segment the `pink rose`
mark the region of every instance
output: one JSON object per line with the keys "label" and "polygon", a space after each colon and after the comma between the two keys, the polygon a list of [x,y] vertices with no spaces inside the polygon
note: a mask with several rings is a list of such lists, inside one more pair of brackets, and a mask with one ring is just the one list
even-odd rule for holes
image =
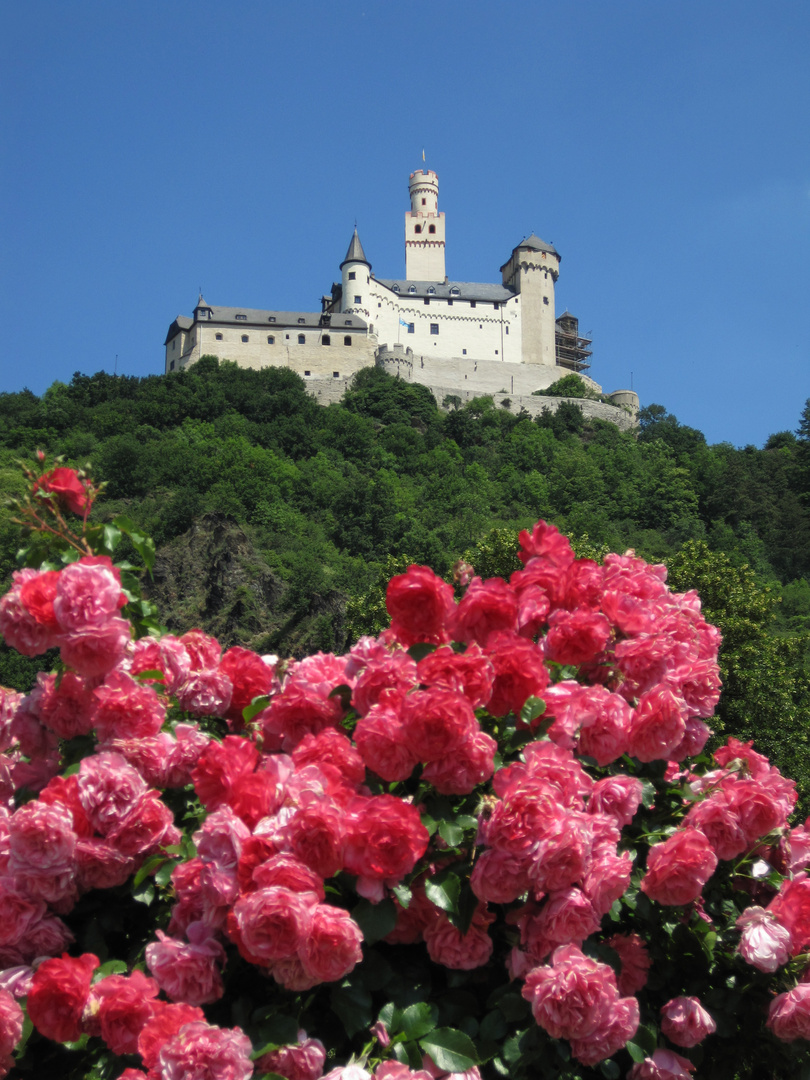
{"label": "pink rose", "polygon": [[606,777],[596,782],[592,790],[588,804],[588,813],[603,813],[615,818],[621,828],[631,822],[641,804],[643,790],[641,782],[633,777],[618,775]]}
{"label": "pink rose", "polygon": [[578,665],[586,663],[596,658],[606,646],[611,634],[611,627],[605,616],[600,613],[581,608],[571,612],[560,609],[552,612],[548,619],[549,629],[544,644],[546,655],[549,659],[561,664]]}
{"label": "pink rose", "polygon": [[680,1047],[689,1048],[699,1044],[706,1036],[716,1031],[716,1023],[697,997],[683,996],[672,999],[661,1008],[661,1030],[669,1040]]}
{"label": "pink rose", "polygon": [[350,806],[345,828],[344,866],[350,872],[362,877],[397,882],[410,872],[426,850],[429,836],[415,807],[391,795],[384,794],[366,799],[358,799]]}
{"label": "pink rose", "polygon": [[527,639],[504,632],[494,636],[488,643],[489,656],[495,672],[495,677],[492,694],[487,708],[495,716],[503,716],[511,711],[518,715],[529,696],[541,697],[549,681],[542,651],[539,647]]}
{"label": "pink rose", "polygon": [[658,687],[642,695],[632,717],[630,727],[629,753],[643,762],[668,759],[683,737],[686,725],[683,704],[669,689]]}
{"label": "pink rose", "polygon": [[306,940],[299,952],[305,971],[320,982],[334,982],[345,977],[362,959],[361,945],[363,938],[361,930],[345,910],[325,904],[318,904],[313,910],[312,919]]}
{"label": "pink rose", "polygon": [[407,779],[411,775],[419,760],[406,744],[399,710],[400,702],[395,695],[384,694],[358,722],[354,731],[354,739],[358,750],[366,766],[384,780],[390,783]]}
{"label": "pink rose", "polygon": [[138,1039],[138,1050],[147,1069],[153,1069],[157,1063],[160,1050],[167,1041],[179,1032],[182,1027],[194,1021],[206,1021],[202,1009],[185,1004],[170,1004],[160,1001],[155,1001],[152,1016],[141,1030]]}
{"label": "pink rose", "polygon": [[22,1034],[24,1019],[22,1010],[10,992],[5,989],[0,989],[0,1067],[5,1064],[10,1064],[11,1055]]}
{"label": "pink rose", "polygon": [[82,1015],[89,993],[92,976],[99,963],[98,958],[89,953],[75,959],[65,955],[60,959],[48,959],[37,968],[27,1000],[27,1010],[32,1023],[43,1036],[56,1042],[74,1041],[82,1034]]}
{"label": "pink rose", "polygon": [[430,568],[410,565],[406,573],[392,578],[387,586],[386,604],[391,620],[391,629],[397,640],[407,648],[418,642],[441,644],[450,640],[447,627],[455,610],[453,587],[442,581]]}
{"label": "pink rose", "polygon": [[705,836],[694,828],[685,828],[677,831],[665,841],[652,847],[648,855],[646,873],[641,884],[642,891],[651,899],[665,905],[683,905],[691,902],[700,896],[703,886],[713,873],[718,860]]}
{"label": "pink rose", "polygon": [[616,1003],[618,992],[615,977],[610,966],[588,959],[576,945],[566,945],[554,951],[551,966],[536,967],[527,975],[521,995],[530,1002],[535,1021],[553,1038],[584,1039],[596,1032],[602,1023],[606,1012]]}
{"label": "pink rose", "polygon": [[34,483],[33,490],[35,494],[43,493],[55,495],[60,505],[78,515],[82,515],[87,507],[88,500],[87,483],[80,478],[75,470],[68,467],[60,466],[44,474]]}
{"label": "pink rose", "polygon": [[517,632],[518,601],[514,589],[500,578],[492,578],[484,581],[474,576],[455,612],[449,630],[454,640],[465,642],[475,642],[485,647],[490,636],[500,631]]}
{"label": "pink rose", "polygon": [[[12,573],[12,588],[0,599],[0,631],[7,645],[26,656],[32,657],[42,654],[59,643],[59,626],[46,615],[47,603],[32,604],[35,610],[39,610],[46,621],[40,622],[24,603],[22,597],[23,591],[27,585],[29,597],[35,589],[37,600],[45,599],[42,595],[45,586],[52,613],[52,597],[55,593],[55,579],[49,578],[43,582],[44,575],[33,569],[28,568]],[[46,573],[59,575],[55,570]]]}
{"label": "pink rose", "polygon": [[127,600],[121,589],[119,572],[107,556],[82,557],[60,572],[53,604],[55,617],[64,632],[69,633],[82,630],[90,626],[101,627],[111,621]]}
{"label": "pink rose", "polygon": [[481,731],[477,731],[460,741],[452,753],[428,763],[422,773],[424,781],[430,783],[442,794],[461,795],[471,793],[477,786],[490,778],[494,770],[494,756],[498,748],[495,739]]}
{"label": "pink rose", "polygon": [[495,919],[495,914],[489,912],[486,905],[479,903],[467,932],[463,933],[451,923],[443,912],[424,929],[424,938],[430,958],[433,962],[454,970],[473,970],[484,966],[490,959],[493,949],[493,943],[488,932],[488,927]]}
{"label": "pink rose", "polygon": [[317,1039],[309,1039],[305,1031],[301,1030],[298,1034],[298,1043],[284,1046],[260,1057],[255,1064],[258,1073],[274,1072],[288,1080],[319,1080],[326,1060],[325,1046]]}
{"label": "pink rose", "polygon": [[131,638],[131,627],[127,620],[119,618],[111,618],[101,625],[91,624],[67,632],[61,640],[61,658],[66,665],[73,668],[80,674],[88,678],[94,678],[105,675],[123,659],[126,647]]}
{"label": "pink rose", "polygon": [[757,906],[753,906],[746,909],[737,920],[736,924],[742,931],[738,950],[745,960],[760,971],[774,972],[789,961],[792,952],[791,932],[779,923],[772,914]]}
{"label": "pink rose", "polygon": [[586,1066],[593,1066],[612,1056],[626,1044],[635,1034],[638,1028],[640,1016],[639,1004],[635,997],[623,997],[616,1000],[606,1009],[596,1030],[584,1038],[571,1040],[571,1051],[574,1058]]}
{"label": "pink rose", "polygon": [[309,934],[317,897],[310,893],[299,894],[278,886],[258,890],[237,900],[229,917],[228,930],[243,956],[251,962],[265,966],[294,955],[303,947]]}
{"label": "pink rose", "polygon": [[223,947],[202,923],[193,923],[187,928],[188,943],[169,937],[161,931],[157,931],[158,941],[147,945],[145,954],[148,967],[160,987],[172,1001],[184,1002],[190,1005],[203,1005],[219,1000],[223,993],[223,986],[218,965],[224,964],[225,956]]}
{"label": "pink rose", "polygon": [[606,944],[618,954],[622,966],[618,978],[618,989],[621,994],[627,996],[636,994],[646,986],[649,969],[652,963],[645,942],[636,932],[627,935],[617,934],[608,939]]}
{"label": "pink rose", "polygon": [[634,1065],[628,1074],[627,1080],[689,1080],[690,1074],[695,1071],[695,1067],[691,1062],[672,1051],[664,1049],[656,1049],[651,1057],[647,1057],[641,1062]]}
{"label": "pink rose", "polygon": [[165,709],[153,687],[138,682],[126,673],[116,670],[107,675],[103,684],[93,692],[95,708],[93,723],[100,741],[104,742],[114,738],[142,738],[157,735],[165,721]]}
{"label": "pink rose", "polygon": [[473,892],[479,899],[489,903],[504,904],[510,903],[528,891],[529,886],[528,860],[519,858],[507,852],[493,849],[489,849],[482,852],[476,860],[470,879],[470,885]]}
{"label": "pink rose", "polygon": [[105,836],[125,818],[138,798],[147,791],[147,786],[138,772],[128,764],[121,755],[109,752],[101,752],[83,759],[80,766],[78,780],[78,795],[80,803],[96,831]]}
{"label": "pink rose", "polygon": [[766,1025],[776,1037],[785,1042],[791,1042],[798,1038],[806,1040],[810,1038],[810,984],[800,983],[790,991],[779,995],[770,1004]]}
{"label": "pink rose", "polygon": [[430,689],[411,693],[404,699],[401,709],[402,733],[407,747],[419,761],[432,762],[452,754],[458,744],[475,733],[478,727],[474,712],[467,698],[462,694],[441,689]]}
{"label": "pink rose", "polygon": [[249,1039],[239,1028],[223,1029],[200,1022],[191,1021],[164,1044],[158,1055],[159,1073],[161,1080],[196,1080],[210,1077],[225,1080],[249,1080],[254,1070],[250,1057],[253,1048]]}
{"label": "pink rose", "polygon": [[137,1053],[139,1035],[144,1026],[152,1016],[158,991],[158,984],[136,969],[130,976],[112,975],[103,979],[92,988],[88,1012],[97,1010],[97,1019],[100,1029],[98,1033],[116,1055]]}
{"label": "pink rose", "polygon": [[494,677],[494,670],[487,656],[477,644],[472,644],[461,654],[446,646],[442,646],[420,660],[417,667],[418,681],[428,687],[435,687],[454,691],[464,694],[475,709],[486,705],[491,695]]}

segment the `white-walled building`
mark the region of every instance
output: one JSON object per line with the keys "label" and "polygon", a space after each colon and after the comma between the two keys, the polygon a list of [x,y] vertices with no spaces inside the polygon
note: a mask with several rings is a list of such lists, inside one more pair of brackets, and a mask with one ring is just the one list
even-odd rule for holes
{"label": "white-walled building", "polygon": [[[583,373],[589,367],[590,341],[579,336],[577,319],[568,312],[555,316],[555,286],[560,270],[560,255],[553,246],[533,234],[519,243],[501,268],[500,284],[449,280],[445,272],[445,216],[438,208],[438,178],[435,172],[419,169],[409,177],[410,210],[405,213],[405,279],[376,278],[355,228],[345,259],[340,265],[341,279],[322,300],[320,314],[211,307],[200,297],[191,319],[179,315],[171,325],[165,343],[165,373],[188,367],[206,353],[247,367],[286,366],[300,374],[322,400],[334,400],[336,385],[343,386],[357,370],[375,364],[408,379],[466,398],[480,394],[530,395],[574,371],[599,393],[602,389]],[[637,408],[638,398],[629,391],[616,391],[616,404]]]}

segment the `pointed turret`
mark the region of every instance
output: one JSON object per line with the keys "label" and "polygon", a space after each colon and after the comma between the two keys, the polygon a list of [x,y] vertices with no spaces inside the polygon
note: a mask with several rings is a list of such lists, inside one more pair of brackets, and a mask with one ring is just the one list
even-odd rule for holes
{"label": "pointed turret", "polygon": [[362,263],[366,265],[370,268],[372,266],[366,257],[358,233],[356,225],[352,237],[345,259],[340,265],[341,269],[347,263]]}
{"label": "pointed turret", "polygon": [[213,314],[213,309],[206,302],[201,292],[200,292],[197,304],[194,310],[194,315],[196,319],[211,319]]}

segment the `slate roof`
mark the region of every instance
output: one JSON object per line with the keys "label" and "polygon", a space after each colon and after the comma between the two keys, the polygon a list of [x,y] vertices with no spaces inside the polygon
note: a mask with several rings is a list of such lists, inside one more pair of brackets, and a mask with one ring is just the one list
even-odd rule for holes
{"label": "slate roof", "polygon": [[211,311],[211,316],[192,319],[179,315],[169,328],[165,344],[170,341],[182,330],[188,331],[197,322],[203,325],[258,327],[266,328],[270,325],[283,328],[316,329],[347,329],[360,332],[367,331],[367,322],[353,314],[334,313],[330,316],[325,316],[318,312],[289,312],[205,305],[203,311]]}
{"label": "slate roof", "polygon": [[364,263],[370,267],[371,265],[366,258],[359,236],[356,226],[345,258],[340,265],[341,269],[346,262],[360,262]]}
{"label": "slate roof", "polygon": [[[470,300],[496,302],[505,302],[515,295],[513,291],[500,284],[462,282],[458,281],[439,282],[431,281],[416,281],[401,279],[388,279],[374,278],[377,282],[402,297],[424,298],[430,296],[438,299],[466,301]],[[415,288],[415,292],[408,294],[411,287]],[[434,291],[429,293],[429,288]]]}
{"label": "slate roof", "polygon": [[542,240],[533,233],[529,237],[519,243],[514,250],[518,250],[526,248],[537,251],[551,253],[555,255],[559,258],[559,254],[553,245]]}

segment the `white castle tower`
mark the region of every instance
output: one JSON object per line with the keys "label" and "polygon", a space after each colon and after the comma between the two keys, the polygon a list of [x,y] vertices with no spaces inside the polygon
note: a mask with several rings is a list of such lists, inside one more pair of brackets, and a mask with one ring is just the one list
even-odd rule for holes
{"label": "white castle tower", "polygon": [[445,262],[445,215],[438,212],[438,177],[434,171],[418,170],[410,174],[409,185],[411,208],[405,217],[406,280],[441,282],[446,281]]}
{"label": "white castle tower", "polygon": [[552,367],[556,364],[555,284],[559,275],[560,257],[554,246],[533,234],[514,248],[510,258],[501,268],[503,285],[519,295],[521,307],[522,341],[522,360],[524,364],[542,365]]}

